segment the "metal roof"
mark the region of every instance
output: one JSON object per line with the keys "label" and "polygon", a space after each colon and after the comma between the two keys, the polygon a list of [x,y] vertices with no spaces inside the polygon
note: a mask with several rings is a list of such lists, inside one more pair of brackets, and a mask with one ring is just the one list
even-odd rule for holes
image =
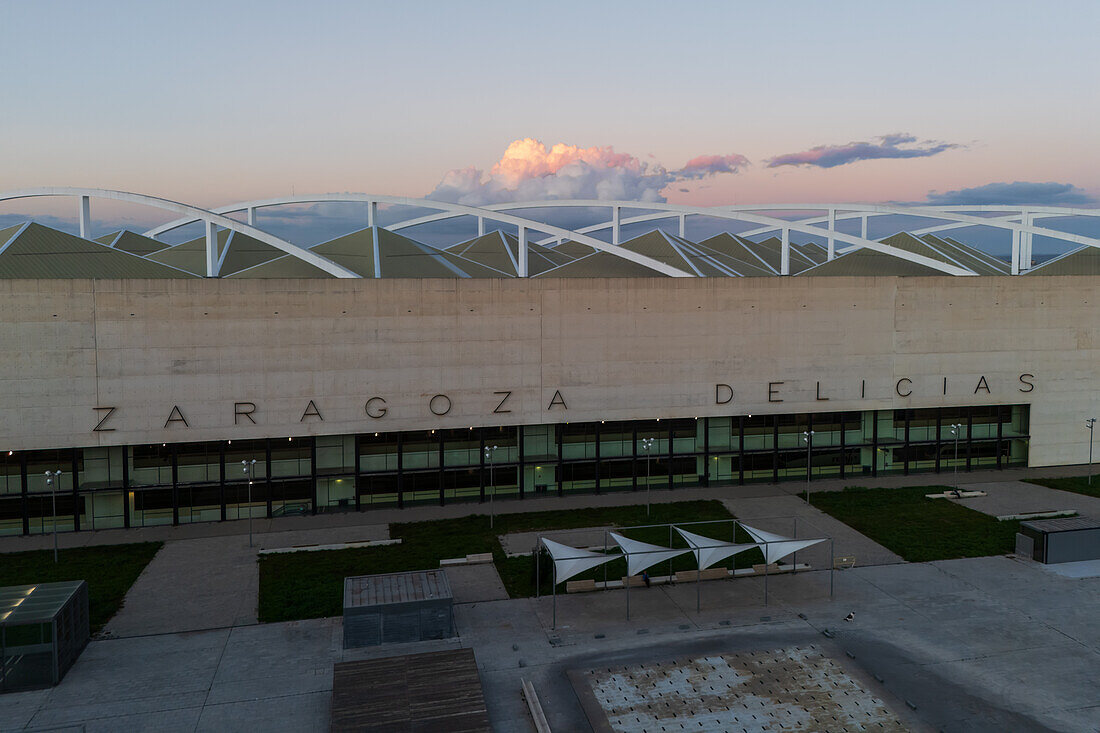
{"label": "metal roof", "polygon": [[38,623],[44,623],[52,621],[70,599],[86,581],[71,581],[45,583],[34,585],[12,586],[0,588],[0,626],[11,626]]}
{"label": "metal roof", "polygon": [[1021,522],[1021,527],[1026,527],[1042,533],[1053,533],[1069,531],[1100,529],[1100,521],[1087,517],[1073,517],[1057,518],[1041,520],[1031,520]]}
{"label": "metal roof", "polygon": [[193,274],[145,258],[34,223],[29,223],[0,250],[0,278],[46,279],[93,278],[113,279],[128,278],[188,278]]}
{"label": "metal roof", "polygon": [[344,584],[344,609],[353,608],[414,602],[418,601],[451,599],[452,595],[445,572],[441,570],[421,571],[347,577]]}
{"label": "metal roof", "polygon": [[1048,261],[1032,269],[1025,274],[1044,275],[1100,275],[1100,248],[1084,246],[1066,254]]}

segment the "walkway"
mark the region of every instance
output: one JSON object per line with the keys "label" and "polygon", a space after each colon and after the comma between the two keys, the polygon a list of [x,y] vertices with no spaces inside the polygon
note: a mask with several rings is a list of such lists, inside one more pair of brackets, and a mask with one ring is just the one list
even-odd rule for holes
{"label": "walkway", "polygon": [[[1084,516],[1100,518],[1100,498],[1092,497],[1076,493],[1053,489],[1021,481],[994,481],[966,485],[966,489],[985,491],[986,496],[950,500],[969,508],[994,516],[1001,516],[1037,512],[1046,512],[1072,510]],[[1100,485],[1100,476],[1096,480]]]}
{"label": "walkway", "polygon": [[258,587],[259,583],[257,558],[259,549],[389,538],[388,527],[376,525],[281,531],[256,535],[251,548],[246,534],[168,541],[148,565],[127,594],[122,608],[106,626],[103,633],[110,638],[230,627],[257,623]]}

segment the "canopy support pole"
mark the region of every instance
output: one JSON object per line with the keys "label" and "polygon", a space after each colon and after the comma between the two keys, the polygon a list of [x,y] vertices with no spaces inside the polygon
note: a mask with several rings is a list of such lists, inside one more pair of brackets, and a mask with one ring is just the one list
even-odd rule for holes
{"label": "canopy support pole", "polygon": [[768,542],[764,542],[764,605],[768,607],[768,572],[769,568],[768,555]]}
{"label": "canopy support pole", "polygon": [[[668,583],[671,585],[673,581],[673,558],[670,557],[669,560]],[[669,526],[669,536],[668,545],[671,549],[672,541],[673,528],[671,524]]]}
{"label": "canopy support pole", "polygon": [[[604,563],[604,590],[608,589],[607,588],[608,577],[607,576],[607,567],[608,563]],[[607,555],[608,541],[607,530],[605,530],[604,537],[604,554]]]}
{"label": "canopy support pole", "polygon": [[697,589],[697,614],[700,613],[701,603],[701,572],[702,568],[698,566],[697,562],[697,581],[696,585]]}
{"label": "canopy support pole", "polygon": [[[793,569],[792,572],[797,572],[797,550],[792,556]],[[793,519],[794,526],[792,538],[797,539],[797,516],[794,516]]]}
{"label": "canopy support pole", "polygon": [[830,599],[834,598],[834,580],[835,570],[834,539],[830,537]]}

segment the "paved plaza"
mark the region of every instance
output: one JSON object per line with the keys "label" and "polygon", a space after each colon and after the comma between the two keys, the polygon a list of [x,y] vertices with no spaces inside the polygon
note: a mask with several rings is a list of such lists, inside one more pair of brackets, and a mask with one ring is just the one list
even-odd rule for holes
{"label": "paved plaza", "polygon": [[[835,537],[836,553],[859,556],[856,568],[630,589],[630,620],[624,590],[507,601],[492,564],[448,569],[456,600],[458,639],[344,651],[340,618],[256,625],[256,549],[388,537],[377,514],[294,518],[264,526],[250,550],[247,536],[200,527],[161,528],[161,534],[126,539],[167,539],[166,545],[135,584],[122,610],[55,689],[3,695],[0,730],[143,731],[328,730],[334,662],[461,647],[474,649],[495,731],[533,731],[519,688],[523,679],[532,681],[554,731],[588,730],[588,720],[569,679],[569,672],[813,647],[857,677],[863,687],[911,730],[980,731],[1033,730],[1092,731],[1100,719],[1100,626],[1093,617],[1100,597],[1100,578],[1068,578],[1011,556],[910,564],[792,495],[799,487],[759,486],[653,493],[653,501],[720,497],[739,517],[761,524],[799,519],[799,536],[812,536],[811,528]],[[980,482],[988,497],[961,501],[992,513],[1087,507],[1091,499],[985,475]],[[644,495],[613,495],[502,503],[498,509],[539,509],[645,500]],[[394,514],[406,521],[477,508],[425,507]],[[829,566],[820,546],[798,556],[817,569]],[[45,538],[11,538],[0,542],[0,550],[16,550]],[[104,532],[61,536],[64,544],[91,544]],[[245,529],[240,522],[213,526]]]}

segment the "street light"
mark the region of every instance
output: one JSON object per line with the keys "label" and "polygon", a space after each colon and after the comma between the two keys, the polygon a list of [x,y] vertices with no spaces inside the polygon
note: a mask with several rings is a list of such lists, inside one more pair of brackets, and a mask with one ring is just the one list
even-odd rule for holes
{"label": "street light", "polygon": [[252,514],[252,499],[251,490],[253,482],[254,468],[257,459],[252,459],[251,461],[245,460],[241,461],[243,474],[248,478],[248,492],[247,496],[248,502],[249,538],[249,547],[253,547]]}
{"label": "street light", "polygon": [[495,515],[493,498],[495,495],[494,470],[494,456],[498,446],[494,445],[490,446],[485,446],[485,456],[490,464],[490,528],[492,529],[494,525]]}
{"label": "street light", "polygon": [[57,526],[56,493],[56,489],[60,484],[60,477],[62,473],[59,469],[54,472],[47,470],[45,474],[46,485],[50,487],[52,503],[52,519],[54,547],[54,555],[55,565],[58,561]]}
{"label": "street light", "polygon": [[650,463],[651,451],[656,441],[652,436],[641,440],[641,445],[642,449],[646,454],[647,476],[647,501],[646,505],[647,511],[647,517],[650,513],[650,496],[651,478]]}
{"label": "street light", "polygon": [[806,501],[809,506],[810,500],[809,496],[810,492],[811,464],[811,452],[812,438],[815,433],[812,429],[808,431],[803,431],[803,437],[806,443],[807,449],[806,483]]}
{"label": "street light", "polygon": [[955,446],[954,451],[954,487],[956,495],[959,495],[958,477],[957,479],[958,469],[958,443],[963,426],[962,424],[950,424],[951,432],[954,437],[954,442]]}
{"label": "street light", "polygon": [[1093,448],[1094,428],[1097,418],[1094,417],[1086,419],[1085,424],[1090,431],[1089,448],[1088,486],[1091,486],[1093,455]]}

